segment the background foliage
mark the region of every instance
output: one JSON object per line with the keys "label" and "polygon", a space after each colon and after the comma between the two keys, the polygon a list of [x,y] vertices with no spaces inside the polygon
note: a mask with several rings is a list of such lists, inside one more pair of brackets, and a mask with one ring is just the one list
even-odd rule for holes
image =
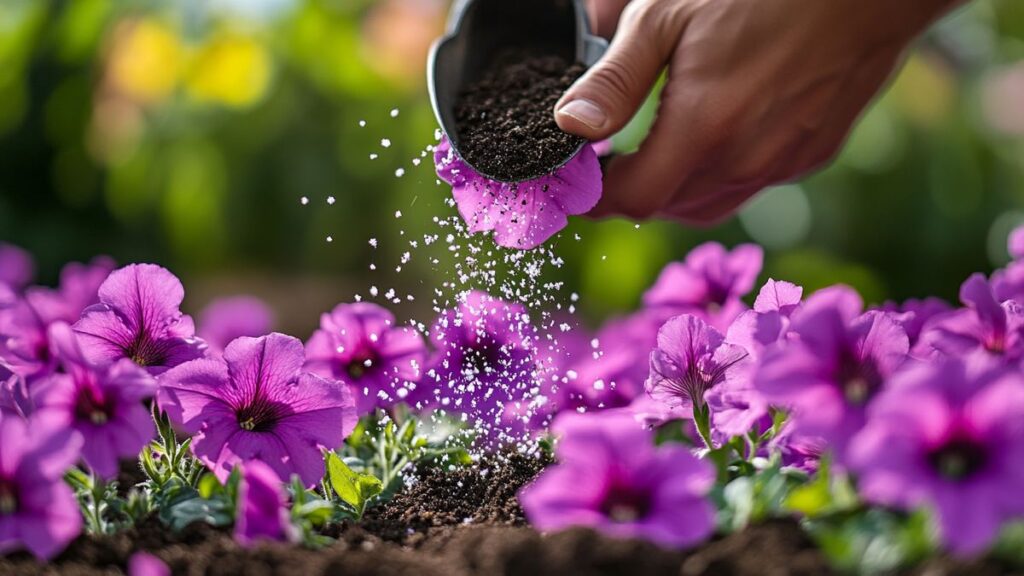
{"label": "background foliage", "polygon": [[[108,252],[121,262],[152,261],[170,266],[192,290],[185,305],[194,310],[213,295],[245,291],[265,297],[279,310],[281,328],[303,335],[313,327],[317,313],[377,283],[421,287],[423,312],[439,271],[427,258],[413,258],[399,276],[389,276],[391,265],[370,273],[371,262],[398,263],[410,240],[438,231],[431,218],[452,213],[428,162],[412,163],[434,139],[435,125],[426,99],[423,70],[427,46],[443,27],[446,0],[6,0],[0,4],[0,239],[24,246],[37,257],[41,281],[54,281],[62,263]],[[556,273],[583,296],[582,309],[595,318],[633,307],[662,265],[702,240],[757,241],[768,249],[766,273],[814,288],[839,281],[853,284],[871,301],[937,294],[953,300],[960,281],[974,270],[987,270],[1005,261],[1004,235],[1024,214],[1024,4],[1015,0],[980,0],[942,22],[918,46],[887,92],[860,122],[842,156],[827,170],[807,180],[767,191],[732,220],[712,230],[690,230],[670,223],[574,222],[554,249],[567,263]],[[649,107],[615,146],[623,151],[634,145],[651,113]]]}

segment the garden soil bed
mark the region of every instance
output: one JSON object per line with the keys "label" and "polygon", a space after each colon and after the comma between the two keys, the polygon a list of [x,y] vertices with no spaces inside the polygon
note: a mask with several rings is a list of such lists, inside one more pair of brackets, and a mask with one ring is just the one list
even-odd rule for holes
{"label": "garden soil bed", "polygon": [[[144,549],[165,561],[175,574],[256,576],[282,574],[313,576],[324,574],[417,576],[623,574],[632,575],[805,576],[832,574],[826,560],[793,520],[773,521],[718,539],[690,552],[669,551],[642,541],[609,539],[589,529],[579,528],[543,535],[527,526],[514,494],[544,465],[532,457],[513,455],[470,469],[445,474],[433,469],[422,471],[415,482],[388,503],[371,511],[360,525],[335,526],[328,532],[339,539],[334,545],[315,551],[292,545],[270,543],[247,549],[237,546],[229,532],[198,523],[175,535],[153,518],[127,532],[115,536],[79,538],[48,567],[40,564],[23,552],[0,560],[0,575],[81,575],[122,574],[131,554]],[[997,565],[980,563],[965,565],[938,559],[914,573],[931,576],[1005,574]]]}

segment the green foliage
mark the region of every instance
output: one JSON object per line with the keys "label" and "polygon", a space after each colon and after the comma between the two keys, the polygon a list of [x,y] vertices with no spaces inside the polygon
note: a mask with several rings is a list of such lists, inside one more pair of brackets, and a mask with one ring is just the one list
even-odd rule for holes
{"label": "green foliage", "polygon": [[369,474],[355,472],[344,463],[335,452],[330,452],[327,457],[327,472],[330,484],[334,491],[342,500],[353,508],[356,520],[361,520],[366,507],[370,500],[379,495],[383,490],[383,483],[376,477]]}

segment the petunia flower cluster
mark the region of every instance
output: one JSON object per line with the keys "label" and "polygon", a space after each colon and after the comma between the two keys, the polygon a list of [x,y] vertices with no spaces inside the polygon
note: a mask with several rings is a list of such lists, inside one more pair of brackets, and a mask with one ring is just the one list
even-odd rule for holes
{"label": "petunia flower cluster", "polygon": [[[0,246],[0,534],[0,553],[24,548],[44,560],[61,551],[99,512],[84,516],[78,504],[98,497],[125,461],[138,460],[156,485],[184,483],[199,493],[198,474],[176,472],[172,481],[152,471],[188,458],[210,474],[203,490],[221,494],[223,508],[203,509],[209,518],[222,511],[243,546],[266,540],[295,540],[324,516],[309,494],[330,497],[331,466],[353,485],[341,488],[361,515],[366,503],[360,491],[383,483],[359,474],[367,462],[351,459],[354,470],[338,456],[350,435],[367,435],[366,422],[379,418],[391,426],[408,412],[446,417],[469,426],[485,449],[516,442],[525,451],[553,443],[554,462],[519,493],[526,516],[541,531],[581,524],[616,537],[645,538],[668,548],[696,546],[722,528],[735,479],[775,474],[805,488],[842,478],[860,499],[853,508],[927,513],[945,550],[961,555],[981,554],[995,544],[1005,526],[1024,516],[1024,289],[1024,228],[1012,234],[1008,250],[1015,260],[989,276],[974,274],[961,286],[959,307],[931,298],[870,306],[851,287],[836,285],[812,292],[788,281],[768,279],[754,292],[764,256],[758,246],[705,244],[665,268],[643,299],[643,308],[590,332],[570,320],[540,327],[526,306],[473,290],[456,295],[428,324],[402,323],[386,308],[366,302],[343,303],[326,313],[307,342],[272,330],[273,316],[265,305],[249,296],[218,301],[200,315],[199,330],[183,310],[184,286],[169,270],[146,263],[116,268],[108,259],[66,266],[58,289],[32,287],[32,260],[14,247]],[[507,222],[501,234],[536,239]]]}
{"label": "petunia flower cluster", "polygon": [[[1022,342],[1024,294],[1015,285],[1024,258],[1024,227],[1011,236],[1009,251],[1017,259],[988,278],[978,273],[963,282],[960,309],[933,298],[867,308],[854,289],[837,285],[806,296],[799,285],[768,279],[748,309],[743,300],[760,271],[761,253],[754,247],[742,246],[730,251],[714,243],[696,248],[683,262],[670,264],[644,299],[646,307],[635,318],[649,318],[647,336],[632,336],[635,343],[652,342],[644,393],[628,401],[582,403],[592,392],[577,393],[564,409],[596,411],[589,426],[616,429],[625,426],[621,413],[631,414],[637,424],[662,428],[680,421],[697,454],[726,453],[762,466],[770,458],[788,468],[814,474],[823,458],[852,479],[866,502],[904,510],[930,509],[944,547],[958,554],[977,554],[993,544],[1002,526],[1024,516],[1019,491],[1024,454]],[[621,493],[648,494],[653,479],[640,473],[649,463],[624,471],[603,466],[603,453],[615,450],[615,438],[596,439],[580,425],[562,425],[563,415],[552,429],[568,449],[555,449],[559,462],[521,495],[526,512],[540,528],[579,524],[595,526],[611,534],[640,533],[661,513],[634,497],[627,516],[602,503]],[[590,373],[581,381],[621,391],[635,389],[616,363],[606,363],[604,372]],[[569,345],[566,354],[569,391],[581,380],[577,367],[594,364],[583,347]],[[692,482],[693,473],[677,472],[676,484]],[[582,443],[588,443],[589,461],[578,456]],[[702,526],[699,514],[689,513],[690,521]],[[664,543],[666,538],[652,533],[647,537]]]}

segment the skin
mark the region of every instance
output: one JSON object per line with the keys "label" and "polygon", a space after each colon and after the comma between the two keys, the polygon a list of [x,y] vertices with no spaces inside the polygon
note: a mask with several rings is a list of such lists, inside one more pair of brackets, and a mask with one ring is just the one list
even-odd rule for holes
{"label": "skin", "polygon": [[588,0],[597,33],[614,37],[607,55],[569,90],[555,107],[555,119],[563,130],[594,140],[606,139],[627,125],[666,66],[667,74],[655,124],[637,152],[612,159],[606,170],[604,196],[594,215],[623,215],[637,219],[664,217],[694,224],[711,224],[727,216],[765,186],[795,179],[825,165],[837,153],[857,118],[899,65],[908,46],[934,20],[956,5],[959,0],[632,0]]}

